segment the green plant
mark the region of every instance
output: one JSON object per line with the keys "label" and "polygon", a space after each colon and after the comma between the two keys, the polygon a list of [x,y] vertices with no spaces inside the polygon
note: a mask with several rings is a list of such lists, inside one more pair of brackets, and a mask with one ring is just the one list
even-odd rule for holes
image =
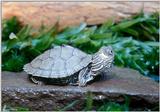
{"label": "green plant", "polygon": [[21,25],[19,21],[18,21],[16,17],[12,17],[12,18],[8,20],[4,19],[2,22],[2,41],[10,39],[9,38],[9,36],[11,32],[16,33],[20,30],[22,26]]}
{"label": "green plant", "polygon": [[126,101],[122,104],[110,101],[102,103],[104,104],[102,105],[98,108],[98,111],[129,111],[129,109],[130,105],[129,107],[130,102],[130,98],[128,96],[124,96],[125,100]]}
{"label": "green plant", "polygon": [[[45,29],[37,33],[37,35],[33,35],[31,31],[32,30],[30,26],[26,25],[19,31],[17,31],[19,32],[13,35],[16,37],[12,38],[7,39],[9,40],[2,41],[2,70],[14,71],[17,72],[22,70],[23,66],[34,58],[38,55],[39,55],[47,49],[51,47],[52,43],[53,43],[54,37],[56,30],[57,27],[55,26],[47,30]],[[12,34],[14,33],[12,32],[11,32]]]}
{"label": "green plant", "polygon": [[74,101],[63,108],[61,109],[57,109],[60,111],[66,111],[70,109],[76,105],[79,101],[80,100],[76,100]]}
{"label": "green plant", "polygon": [[119,104],[114,102],[107,102],[107,103],[101,106],[98,110],[99,111],[123,111],[123,107]]}
{"label": "green plant", "polygon": [[29,109],[24,107],[14,107],[14,108],[8,105],[4,105],[2,109],[2,112],[12,112],[10,111],[19,112],[25,112],[29,111]]}
{"label": "green plant", "polygon": [[159,26],[159,20],[158,15],[159,15],[158,13],[150,14],[146,14],[142,12],[134,16],[129,19],[126,19],[116,25],[111,27],[112,31],[114,31],[118,32],[120,36],[131,36],[136,39],[140,40],[149,41],[147,40],[154,41],[158,41],[159,39],[159,28],[158,30]]}
{"label": "green plant", "polygon": [[84,110],[88,110],[86,111],[91,110],[92,110],[93,106],[93,101],[94,103],[93,98],[93,94],[90,92],[88,92],[86,96],[86,104],[84,105],[86,105]]}
{"label": "green plant", "polygon": [[[99,111],[129,111],[130,98],[128,96],[124,96],[125,102],[123,103],[122,104],[111,101],[104,101],[102,100],[103,103],[98,103],[94,100],[93,99],[94,95],[90,92],[89,92],[86,94],[84,108],[81,109],[84,111],[94,111],[92,110]],[[77,106],[77,103],[81,101],[77,100],[74,101],[63,108],[58,110],[64,111],[69,110],[75,106],[76,104]]]}

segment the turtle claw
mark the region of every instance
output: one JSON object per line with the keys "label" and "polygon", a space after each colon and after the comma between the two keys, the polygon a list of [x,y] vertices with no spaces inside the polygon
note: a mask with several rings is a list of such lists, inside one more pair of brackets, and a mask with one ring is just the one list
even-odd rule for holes
{"label": "turtle claw", "polygon": [[38,85],[45,85],[44,82],[41,81],[36,79],[35,77],[31,76],[30,79],[32,82]]}
{"label": "turtle claw", "polygon": [[41,86],[46,84],[43,83],[45,82],[40,81],[38,81],[37,84]]}
{"label": "turtle claw", "polygon": [[79,82],[75,83],[69,83],[69,85],[74,86],[80,85],[79,84]]}

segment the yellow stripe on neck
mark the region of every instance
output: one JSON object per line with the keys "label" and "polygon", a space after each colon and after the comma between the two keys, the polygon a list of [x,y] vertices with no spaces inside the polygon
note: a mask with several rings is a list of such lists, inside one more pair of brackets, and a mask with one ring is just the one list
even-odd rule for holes
{"label": "yellow stripe on neck", "polygon": [[103,53],[99,54],[99,56],[103,59],[105,59],[109,57]]}

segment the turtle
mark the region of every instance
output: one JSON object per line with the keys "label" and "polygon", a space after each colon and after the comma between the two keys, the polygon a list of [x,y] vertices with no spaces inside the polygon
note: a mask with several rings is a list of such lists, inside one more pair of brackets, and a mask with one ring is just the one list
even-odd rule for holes
{"label": "turtle", "polygon": [[88,54],[84,52],[77,48],[73,47],[69,45],[63,45],[59,46],[55,46],[38,56],[29,63],[24,65],[23,70],[29,75],[29,79],[34,83],[39,85],[49,83],[61,85],[69,85],[86,86],[88,82],[92,81],[95,77],[100,75],[102,73],[109,70],[112,67],[114,59],[114,54],[113,50],[111,46],[102,46],[99,50],[99,51],[93,54]]}

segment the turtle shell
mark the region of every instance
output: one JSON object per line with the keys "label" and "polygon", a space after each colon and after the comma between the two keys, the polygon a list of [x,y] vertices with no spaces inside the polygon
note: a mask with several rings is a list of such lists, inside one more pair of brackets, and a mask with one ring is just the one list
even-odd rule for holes
{"label": "turtle shell", "polygon": [[46,51],[42,54],[35,58],[32,62],[25,65],[24,66],[24,71],[31,75],[40,77],[49,78],[60,78],[67,77],[77,72],[88,65],[91,61],[92,60],[92,56],[85,53],[76,48],[74,48],[70,46],[64,45],[66,46],[57,46],[51,49]]}

